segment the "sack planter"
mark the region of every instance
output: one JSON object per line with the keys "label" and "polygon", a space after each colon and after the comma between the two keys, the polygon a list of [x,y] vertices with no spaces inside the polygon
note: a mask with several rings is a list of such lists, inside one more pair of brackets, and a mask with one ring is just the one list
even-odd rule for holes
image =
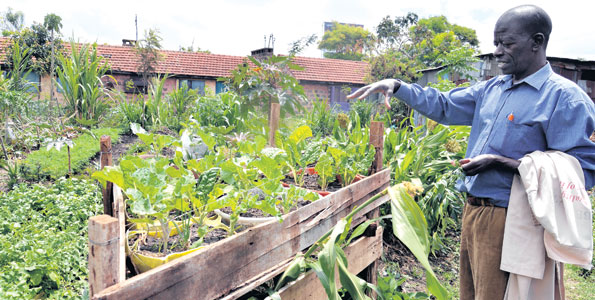
{"label": "sack planter", "polygon": [[[143,273],[173,260],[181,257],[196,251],[203,247],[200,247],[170,254],[166,256],[162,257],[151,256],[142,254],[138,251],[138,244],[141,240],[137,240],[131,248],[128,242],[126,244],[126,255],[129,256],[137,271]],[[127,233],[128,241],[129,241],[133,238],[140,235],[149,233],[141,231],[130,231]]]}

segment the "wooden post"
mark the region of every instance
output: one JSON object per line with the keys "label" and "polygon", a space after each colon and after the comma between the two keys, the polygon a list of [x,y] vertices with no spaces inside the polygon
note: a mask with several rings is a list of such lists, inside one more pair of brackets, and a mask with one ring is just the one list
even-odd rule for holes
{"label": "wooden post", "polygon": [[374,173],[379,172],[383,167],[383,145],[384,123],[382,122],[372,121],[370,127],[370,139],[369,143],[374,146],[376,151],[374,160],[372,164],[370,175]]}
{"label": "wooden post", "polygon": [[[368,283],[377,284],[378,260],[375,260],[369,265],[364,269],[360,275],[361,278],[365,279]],[[365,236],[370,236],[370,233],[378,234],[378,227],[383,228],[377,224],[379,222],[375,222],[369,225],[369,230],[365,231]],[[380,217],[380,213],[379,208],[375,208],[375,209],[366,214],[367,219],[372,219]],[[371,291],[368,292],[368,296],[374,299],[375,292]],[[373,228],[374,232],[370,232]],[[378,237],[382,240],[382,236]]]}
{"label": "wooden post", "polygon": [[[384,144],[383,142],[384,126],[383,122],[372,121],[370,125],[370,143],[375,149],[375,157],[372,165],[370,174],[378,172],[383,169],[383,150]],[[361,275],[368,283],[376,284],[377,280],[377,274],[378,262],[376,260],[363,270]],[[369,219],[379,218],[380,214],[379,208],[376,208],[365,215]],[[374,298],[374,291],[368,292],[368,296]],[[378,226],[378,221],[370,225],[371,228]]]}
{"label": "wooden post", "polygon": [[118,221],[119,233],[118,254],[119,258],[118,265],[118,275],[121,280],[125,280],[126,276],[126,262],[125,247],[125,243],[127,243],[127,239],[125,231],[126,227],[125,208],[123,195],[121,189],[117,185],[113,185],[113,194],[114,204],[113,208],[114,212],[114,216]]}
{"label": "wooden post", "polygon": [[280,104],[278,103],[271,103],[270,109],[269,122],[269,144],[271,147],[275,147],[275,133],[278,129],[279,127],[280,113]]}
{"label": "wooden post", "polygon": [[[111,137],[107,135],[102,135],[100,141],[100,158],[101,170],[106,166],[111,166],[113,163],[112,158],[112,154]],[[113,183],[107,181],[106,186],[102,191],[103,199],[104,214],[115,217],[113,207]]]}
{"label": "wooden post", "polygon": [[119,269],[120,264],[119,225],[118,219],[107,215],[100,215],[89,218],[89,283],[90,295],[92,296],[106,288],[125,279],[121,277]]}

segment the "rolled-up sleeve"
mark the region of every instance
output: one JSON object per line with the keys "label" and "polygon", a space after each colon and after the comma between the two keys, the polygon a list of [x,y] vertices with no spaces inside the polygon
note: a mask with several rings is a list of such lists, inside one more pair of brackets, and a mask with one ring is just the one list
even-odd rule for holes
{"label": "rolled-up sleeve", "polygon": [[[547,144],[550,149],[562,151],[577,158],[583,169],[585,178],[585,186],[587,191],[595,185],[595,142],[591,141],[590,137],[595,129],[595,106],[592,101],[585,95],[573,95],[567,94],[551,115],[546,133]],[[574,99],[567,99],[570,97]]]}
{"label": "rolled-up sleeve", "polygon": [[479,99],[483,89],[483,81],[473,86],[465,88],[456,88],[448,92],[441,92],[434,88],[429,87],[423,88],[417,84],[412,84],[402,83],[400,87],[395,94],[396,97],[406,103],[414,109],[427,117],[437,122],[448,125],[471,125],[473,120],[477,99]]}

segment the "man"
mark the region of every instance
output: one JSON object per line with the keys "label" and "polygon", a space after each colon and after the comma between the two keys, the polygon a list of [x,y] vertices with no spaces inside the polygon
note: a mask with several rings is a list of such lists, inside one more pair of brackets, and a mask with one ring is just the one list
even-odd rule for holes
{"label": "man", "polygon": [[386,105],[393,94],[427,117],[444,124],[472,125],[465,159],[460,161],[463,170],[467,176],[456,188],[468,194],[462,221],[460,268],[460,299],[503,299],[509,274],[500,270],[500,262],[503,232],[512,180],[522,157],[534,151],[557,150],[573,155],[580,163],[585,176],[585,186],[589,190],[595,183],[595,143],[588,139],[595,128],[595,107],[591,99],[575,84],[554,73],[546,59],[546,49],[552,27],[550,18],[541,8],[531,5],[524,5],[507,10],[497,21],[494,32],[495,57],[499,67],[505,75],[496,77],[467,88],[457,88],[445,93],[392,79],[386,79],[364,87],[347,97],[365,99],[370,93],[379,92],[386,95]]}

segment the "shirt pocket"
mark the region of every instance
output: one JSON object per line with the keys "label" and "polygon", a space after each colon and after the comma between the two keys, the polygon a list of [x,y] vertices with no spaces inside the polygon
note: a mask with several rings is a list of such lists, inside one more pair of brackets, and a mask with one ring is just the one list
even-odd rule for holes
{"label": "shirt pocket", "polygon": [[537,150],[544,151],[546,147],[544,132],[538,124],[527,125],[525,124],[517,124],[512,121],[508,121],[503,124],[503,128],[495,128],[494,135],[490,147],[496,153],[503,156],[515,159],[519,159],[527,154]]}

